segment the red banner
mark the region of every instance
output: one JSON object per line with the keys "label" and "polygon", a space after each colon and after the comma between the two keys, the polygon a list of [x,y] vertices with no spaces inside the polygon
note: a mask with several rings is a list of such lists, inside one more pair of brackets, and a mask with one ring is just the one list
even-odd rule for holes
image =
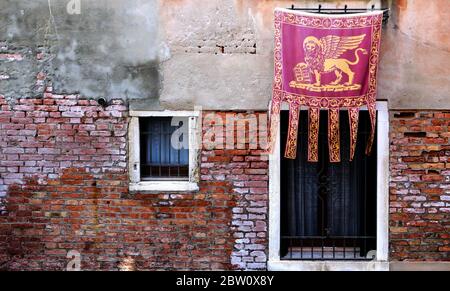
{"label": "red banner", "polygon": [[281,106],[283,102],[288,103],[290,112],[288,136],[285,153],[286,158],[295,159],[297,151],[297,138],[300,110],[303,105],[309,108],[309,124],[308,161],[318,162],[319,110],[328,109],[328,133],[330,162],[340,162],[340,126],[339,113],[342,108],[348,109],[350,128],[350,161],[354,156],[356,147],[360,106],[367,106],[371,120],[372,129],[368,143],[366,153],[370,154],[375,136],[377,76],[383,12],[372,12],[361,14],[337,15],[325,15],[281,9],[276,9],[275,14],[275,72],[270,123],[270,150],[272,151],[278,129]]}

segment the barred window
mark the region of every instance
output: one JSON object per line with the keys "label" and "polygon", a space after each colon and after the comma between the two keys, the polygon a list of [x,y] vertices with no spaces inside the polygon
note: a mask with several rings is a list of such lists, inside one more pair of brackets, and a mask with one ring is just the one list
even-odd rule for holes
{"label": "barred window", "polygon": [[183,131],[183,128],[186,128],[188,121],[187,117],[180,119],[168,117],[148,117],[146,118],[140,118],[140,147],[141,151],[140,155],[141,173],[141,180],[162,180],[166,179],[175,180],[188,180],[189,172],[189,153],[187,141],[188,137],[187,130]]}
{"label": "barred window", "polygon": [[185,192],[198,191],[199,170],[199,127],[198,122],[199,112],[193,111],[138,111],[130,110],[131,118],[129,128],[129,165],[130,181],[129,188],[131,192],[139,191],[144,192]]}

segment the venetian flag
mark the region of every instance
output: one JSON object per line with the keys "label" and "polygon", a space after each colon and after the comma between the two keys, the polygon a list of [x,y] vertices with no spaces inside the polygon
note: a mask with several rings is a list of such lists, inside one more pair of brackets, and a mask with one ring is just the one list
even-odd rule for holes
{"label": "venetian flag", "polygon": [[309,107],[308,161],[318,162],[319,110],[328,110],[328,138],[330,162],[340,162],[340,126],[339,113],[343,108],[348,110],[350,129],[350,160],[354,157],[356,147],[359,117],[359,111],[362,106],[367,106],[370,116],[372,129],[365,153],[370,154],[375,136],[376,114],[377,70],[378,72],[383,11],[343,15],[326,15],[282,9],[275,9],[275,71],[270,120],[270,150],[272,151],[279,124],[281,104],[285,101],[289,106],[289,120],[288,139],[286,144],[285,158],[296,159],[299,118],[301,106]]}

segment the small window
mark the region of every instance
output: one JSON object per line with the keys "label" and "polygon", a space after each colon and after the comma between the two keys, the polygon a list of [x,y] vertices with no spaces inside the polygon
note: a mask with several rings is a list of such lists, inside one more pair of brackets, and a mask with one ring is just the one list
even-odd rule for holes
{"label": "small window", "polygon": [[168,117],[150,117],[146,118],[140,118],[140,146],[141,180],[189,180],[189,164],[188,135],[188,131],[183,129],[187,127],[188,122],[187,118],[176,119]]}
{"label": "small window", "polygon": [[140,111],[130,111],[131,119],[129,131],[129,158],[130,180],[130,191],[158,192],[169,191],[181,192],[198,190],[198,142],[197,119],[199,115],[194,112],[182,111],[158,111],[154,112]]}

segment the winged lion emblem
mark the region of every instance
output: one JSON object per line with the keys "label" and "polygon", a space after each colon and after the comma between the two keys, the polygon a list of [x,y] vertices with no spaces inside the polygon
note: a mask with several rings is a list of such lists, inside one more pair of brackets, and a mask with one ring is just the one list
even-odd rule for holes
{"label": "winged lion emblem", "polygon": [[[305,52],[305,63],[298,64],[294,69],[297,80],[297,85],[307,85],[305,89],[316,89],[324,86],[328,89],[338,86],[343,86],[355,89],[360,89],[360,84],[354,84],[355,73],[350,67],[358,64],[360,60],[360,53],[367,54],[367,50],[359,47],[367,34],[357,36],[341,36],[329,35],[319,39],[313,36],[306,37],[303,43],[303,48]],[[322,79],[322,73],[334,72],[336,79],[332,82],[328,84],[323,84]],[[355,50],[355,60],[351,61],[341,57],[345,52],[350,50]],[[348,76],[348,81],[342,85],[344,74]],[[310,84],[305,84],[305,82]]]}

